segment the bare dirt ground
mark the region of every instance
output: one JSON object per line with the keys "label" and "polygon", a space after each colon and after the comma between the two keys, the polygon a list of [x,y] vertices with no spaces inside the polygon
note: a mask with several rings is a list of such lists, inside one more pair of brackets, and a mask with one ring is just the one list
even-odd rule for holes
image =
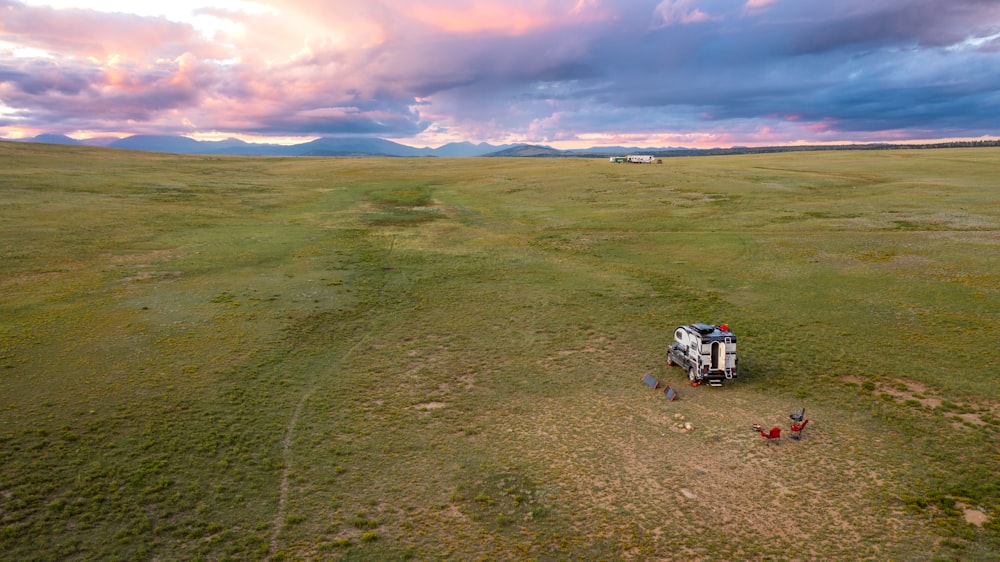
{"label": "bare dirt ground", "polygon": [[574,506],[580,534],[599,532],[593,522],[611,525],[603,531],[633,546],[624,550],[629,558],[748,559],[777,554],[808,559],[839,558],[855,552],[878,558],[897,541],[929,541],[917,522],[889,500],[899,494],[900,483],[881,457],[882,437],[859,426],[859,421],[811,408],[806,412],[810,422],[799,441],[784,435],[779,444],[771,444],[750,428],[754,423],[789,430],[789,413],[806,404],[772,399],[736,383],[720,388],[687,386],[678,369],[665,372],[681,398],[673,402],[636,380],[633,391],[617,396],[585,395],[553,399],[528,415],[521,415],[501,421],[509,438],[503,445],[526,455],[545,454],[548,472],[556,480],[561,502]]}

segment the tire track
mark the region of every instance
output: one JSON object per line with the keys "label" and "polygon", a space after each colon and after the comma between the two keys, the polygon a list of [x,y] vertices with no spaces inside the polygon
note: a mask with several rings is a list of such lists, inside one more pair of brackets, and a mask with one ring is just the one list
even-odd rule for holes
{"label": "tire track", "polygon": [[279,534],[283,529],[282,523],[285,518],[290,474],[292,469],[291,460],[291,447],[293,432],[305,404],[318,385],[314,386],[306,391],[300,399],[285,430],[285,435],[282,442],[282,450],[283,468],[279,488],[279,498],[277,512],[272,526],[273,530],[270,542],[269,551],[272,555],[277,550]]}
{"label": "tire track", "polygon": [[[279,485],[279,496],[278,505],[272,525],[272,532],[269,544],[267,560],[271,560],[278,551],[280,534],[284,529],[289,491],[289,483],[293,467],[291,447],[295,428],[307,401],[319,386],[320,382],[316,381],[306,390],[300,398],[285,429],[285,433],[282,442],[282,463],[283,467]],[[376,328],[373,313],[382,301],[382,295],[387,282],[384,278],[377,290],[375,303],[367,312],[370,324],[368,331],[350,348],[343,355],[337,362],[341,363],[348,359],[359,347],[370,339]],[[392,253],[395,243],[395,237],[393,237],[385,257],[388,258]]]}

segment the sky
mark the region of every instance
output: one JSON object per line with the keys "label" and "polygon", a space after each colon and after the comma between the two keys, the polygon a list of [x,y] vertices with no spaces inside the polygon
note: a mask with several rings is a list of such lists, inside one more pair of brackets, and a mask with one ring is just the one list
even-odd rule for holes
{"label": "sky", "polygon": [[0,0],[0,138],[29,138],[42,133],[66,134],[77,139],[138,134],[183,135],[202,140],[238,138],[252,142],[300,142],[326,136],[373,136],[416,146],[439,146],[449,142],[530,143],[565,148],[594,146],[715,147],[996,138],[1000,133],[1000,0],[169,0]]}

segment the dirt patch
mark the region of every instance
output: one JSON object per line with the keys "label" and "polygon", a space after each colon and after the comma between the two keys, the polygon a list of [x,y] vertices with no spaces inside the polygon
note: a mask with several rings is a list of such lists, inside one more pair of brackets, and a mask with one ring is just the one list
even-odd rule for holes
{"label": "dirt patch", "polygon": [[965,521],[971,524],[981,528],[989,521],[989,516],[978,509],[966,508],[963,511]]}
{"label": "dirt patch", "polygon": [[839,378],[846,383],[859,384],[864,389],[870,390],[876,395],[881,395],[890,397],[895,401],[917,405],[932,410],[942,410],[950,413],[951,426],[957,428],[973,426],[981,427],[989,425],[988,419],[995,417],[1000,405],[992,402],[978,401],[977,403],[957,405],[934,393],[932,388],[921,382],[907,379],[902,379],[891,381],[871,381],[855,375],[844,375]]}
{"label": "dirt patch", "polygon": [[458,377],[458,382],[464,385],[467,390],[472,390],[475,384],[476,376],[474,372],[468,372]]}
{"label": "dirt patch", "polygon": [[940,407],[943,403],[942,398],[926,396],[927,387],[920,383],[913,381],[907,381],[884,385],[880,385],[879,391],[888,394],[901,401],[914,400],[918,402],[923,406],[931,408]]}
{"label": "dirt patch", "polygon": [[839,378],[844,382],[862,385],[871,381],[873,392],[883,394],[887,394],[900,401],[913,400],[928,408],[937,408],[943,404],[943,399],[936,396],[929,396],[929,387],[921,382],[910,380],[901,380],[890,382],[875,382],[856,375],[844,375]]}
{"label": "dirt patch", "polygon": [[447,407],[448,404],[444,402],[428,402],[419,404],[412,406],[416,409],[427,411],[435,410]]}
{"label": "dirt patch", "polygon": [[[866,546],[868,529],[884,528],[905,529],[914,522],[903,514],[873,504],[899,483],[886,476],[877,456],[871,455],[870,436],[857,432],[852,420],[827,415],[819,408],[811,412],[812,421],[800,440],[784,439],[770,446],[750,425],[789,427],[788,414],[801,405],[768,399],[733,384],[722,389],[679,387],[682,397],[673,403],[635,381],[635,392],[626,396],[578,396],[572,405],[555,399],[541,407],[498,423],[506,428],[498,441],[514,456],[548,451],[547,468],[552,475],[573,474],[573,478],[554,477],[563,506],[583,519],[606,519],[606,513],[623,513],[623,525],[613,533],[641,546],[634,557],[661,554],[669,541],[671,552],[692,559],[755,559],[762,548],[796,553],[803,558],[823,559]],[[726,541],[682,530],[726,527]],[[665,521],[684,521],[663,536],[658,531]],[[665,379],[670,384],[683,380],[676,377]],[[792,537],[784,529],[797,529]],[[868,477],[882,473],[882,480]],[[696,430],[684,431],[687,423]]]}
{"label": "dirt patch", "polygon": [[964,413],[962,414],[958,414],[959,419],[960,418],[965,422],[970,423],[974,425],[981,426],[987,425],[985,421],[982,420],[979,414],[975,413]]}

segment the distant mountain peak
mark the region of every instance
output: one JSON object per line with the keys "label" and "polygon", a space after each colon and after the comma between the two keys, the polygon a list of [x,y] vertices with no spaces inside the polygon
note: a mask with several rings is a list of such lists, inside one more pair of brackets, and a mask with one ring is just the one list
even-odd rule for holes
{"label": "distant mountain peak", "polygon": [[[27,141],[54,144],[105,146],[113,148],[179,154],[262,156],[360,157],[373,156],[420,157],[472,157],[489,156],[512,157],[593,157],[607,153],[628,152],[640,152],[644,149],[626,149],[622,147],[601,147],[565,151],[542,145],[522,144],[512,144],[497,146],[485,142],[475,143],[464,141],[447,143],[436,148],[408,146],[394,141],[373,137],[322,137],[303,143],[292,145],[261,143],[249,143],[232,137],[223,140],[201,141],[186,136],[172,135],[138,134],[119,139],[107,138],[88,139],[79,141],[65,135],[45,133]],[[645,153],[658,149],[645,149]]]}
{"label": "distant mountain peak", "polygon": [[486,156],[495,157],[532,157],[557,156],[565,154],[564,152],[548,146],[538,145],[520,144],[522,145],[516,145],[506,149],[486,154]]}
{"label": "distant mountain peak", "polygon": [[32,142],[51,144],[55,144],[78,145],[82,144],[81,142],[68,136],[62,134],[44,133],[33,137]]}
{"label": "distant mountain peak", "polygon": [[372,137],[322,137],[296,145],[285,145],[262,143],[249,143],[233,138],[217,141],[199,141],[185,136],[153,135],[139,134],[116,140],[107,145],[115,148],[185,154],[200,154],[266,156],[390,156],[413,157],[430,156],[459,157],[481,156],[508,146],[494,146],[487,143],[451,143],[438,148],[417,148],[384,139]]}

